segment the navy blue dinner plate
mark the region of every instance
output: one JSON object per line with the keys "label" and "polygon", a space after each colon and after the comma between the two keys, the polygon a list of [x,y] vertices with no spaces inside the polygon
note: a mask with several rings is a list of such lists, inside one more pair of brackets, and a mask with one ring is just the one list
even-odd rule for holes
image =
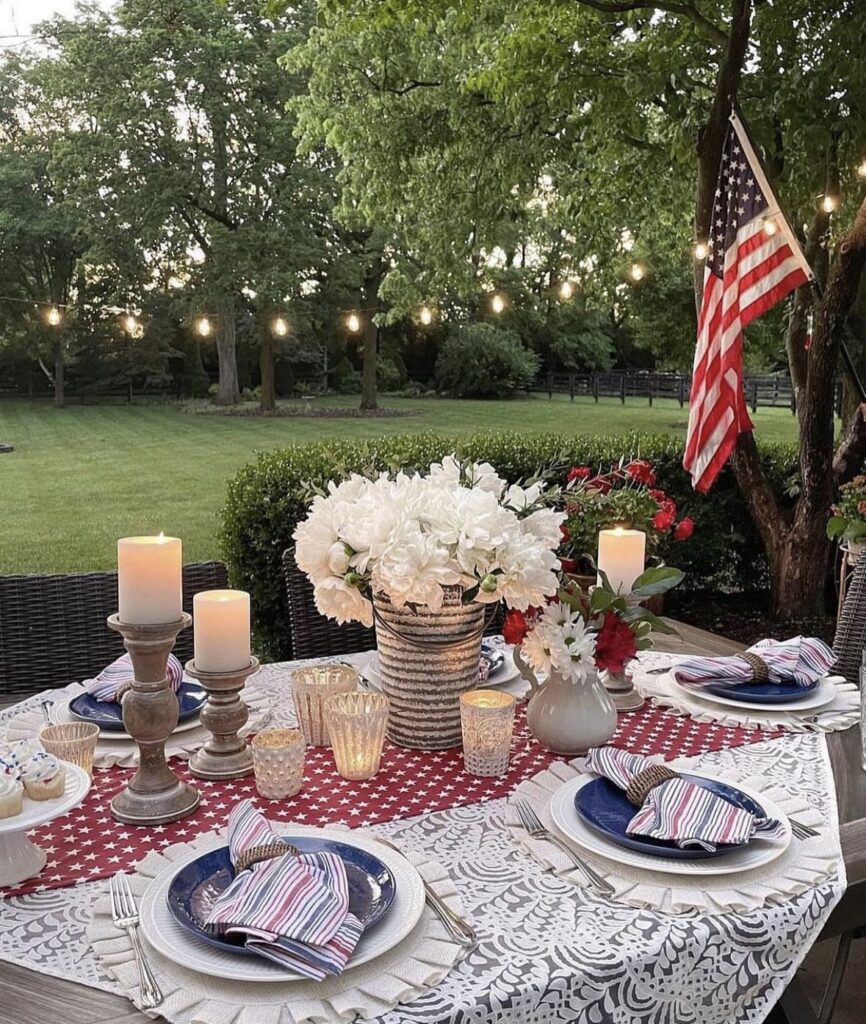
{"label": "navy blue dinner plate", "polygon": [[[69,702],[69,711],[75,717],[83,721],[96,724],[103,730],[120,732],[125,730],[122,718],[122,709],[119,703],[98,700],[89,693],[83,693]],[[178,722],[185,722],[199,713],[207,700],[207,693],[197,683],[184,681],[178,691],[179,711]]]}
{"label": "navy blue dinner plate", "polygon": [[694,687],[695,694],[699,694],[702,689],[714,694],[737,701],[766,704],[792,703],[805,699],[812,694],[818,685],[819,679],[805,687],[800,687],[790,683],[750,683],[736,684],[723,680],[706,683]]}
{"label": "navy blue dinner plate", "polygon": [[[672,859],[706,859],[722,855],[738,847],[722,844],[714,851],[680,848],[673,841],[627,835],[625,829],[637,810],[627,799],[624,792],[607,779],[599,778],[584,786],[575,794],[574,805],[578,814],[584,822],[617,845],[655,856]],[[760,817],[766,817],[764,809],[750,797],[735,787],[724,783],[684,773],[683,777],[726,799],[736,806]]]}
{"label": "navy blue dinner plate", "polygon": [[[171,882],[167,897],[169,911],[178,925],[201,941],[220,949],[243,955],[259,956],[256,952],[245,947],[243,935],[215,935],[204,924],[214,902],[235,878],[227,845],[204,854],[180,869]],[[395,895],[395,884],[391,872],[381,860],[369,852],[340,842],[307,836],[282,836],[304,853],[329,851],[338,855],[345,865],[349,887],[350,911],[363,922],[366,930],[381,919],[393,902]]]}

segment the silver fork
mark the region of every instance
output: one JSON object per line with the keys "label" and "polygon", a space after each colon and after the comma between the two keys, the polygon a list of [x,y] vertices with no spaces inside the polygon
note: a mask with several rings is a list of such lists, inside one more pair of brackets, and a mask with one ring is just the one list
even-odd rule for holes
{"label": "silver fork", "polygon": [[522,825],[532,838],[541,839],[551,842],[568,855],[577,868],[583,873],[588,882],[590,887],[602,895],[612,896],[615,890],[612,885],[585,862],[562,840],[543,825],[528,801],[521,799],[514,802]]}
{"label": "silver fork", "polygon": [[811,838],[819,836],[820,832],[810,826],[789,818],[789,822],[794,836],[802,840],[807,838]]}
{"label": "silver fork", "polygon": [[156,1007],[163,1001],[163,997],[149,965],[141,945],[138,934],[139,915],[129,882],[124,872],[120,872],[110,879],[110,891],[113,921],[115,926],[125,931],[130,939],[138,968],[142,1003],[143,1007],[150,1008]]}

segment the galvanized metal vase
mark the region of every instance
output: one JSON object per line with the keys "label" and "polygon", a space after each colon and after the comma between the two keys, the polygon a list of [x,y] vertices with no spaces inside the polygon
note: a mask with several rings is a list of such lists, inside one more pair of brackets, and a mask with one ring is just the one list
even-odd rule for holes
{"label": "galvanized metal vase", "polygon": [[403,747],[427,750],[443,749],[461,745],[460,694],[478,685],[481,641],[485,623],[485,607],[477,603],[463,604],[461,587],[447,587],[442,607],[435,611],[425,607],[394,607],[385,595],[374,595],[373,601],[382,689],[391,702],[387,737]]}

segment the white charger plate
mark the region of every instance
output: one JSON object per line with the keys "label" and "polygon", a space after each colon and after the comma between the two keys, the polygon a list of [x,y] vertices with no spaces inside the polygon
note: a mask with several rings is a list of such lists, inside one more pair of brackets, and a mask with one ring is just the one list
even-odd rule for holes
{"label": "white charger plate", "polygon": [[[754,840],[723,855],[705,860],[680,860],[649,855],[615,844],[583,821],[574,807],[574,797],[578,791],[596,779],[596,775],[580,775],[564,783],[553,795],[550,806],[550,813],[556,828],[565,838],[583,849],[617,863],[658,873],[679,875],[706,876],[734,874],[766,865],[782,855],[790,844],[792,835],[790,824],[786,816],[774,802],[760,793],[735,781],[729,781],[764,808],[768,816],[783,823],[786,835],[782,841],[774,842]],[[714,781],[724,781],[696,772],[689,772]]]}
{"label": "white charger plate", "polygon": [[[140,907],[140,925],[142,933],[153,948],[172,962],[202,974],[226,980],[272,983],[310,981],[264,958],[236,955],[198,941],[175,922],[168,908],[167,895],[172,881],[179,870],[202,855],[206,849],[195,849],[172,863],[171,867],[153,880],[142,897]],[[346,970],[364,964],[390,950],[406,938],[418,923],[425,907],[425,895],[423,882],[417,870],[402,855],[370,838],[318,828],[285,825],[285,835],[294,833],[338,840],[373,854],[381,860],[391,872],[395,882],[395,899],[383,919],[363,934]]]}
{"label": "white charger plate", "polygon": [[831,703],[838,696],[837,683],[845,682],[844,678],[839,676],[828,676],[821,679],[817,687],[806,697],[800,700],[782,703],[767,703],[742,701],[711,693],[698,685],[679,682],[671,671],[671,677],[675,685],[693,697],[708,702],[744,710],[756,710],[764,712],[803,712],[823,707]]}
{"label": "white charger plate", "polygon": [[[69,709],[70,702],[81,694],[73,694],[52,705],[49,710],[49,718],[53,724],[77,723],[83,721],[72,713]],[[99,737],[105,740],[117,740],[134,742],[132,737],[126,731],[105,730],[100,728]],[[200,715],[196,715],[191,718],[177,724],[172,734],[189,731],[201,727]]]}

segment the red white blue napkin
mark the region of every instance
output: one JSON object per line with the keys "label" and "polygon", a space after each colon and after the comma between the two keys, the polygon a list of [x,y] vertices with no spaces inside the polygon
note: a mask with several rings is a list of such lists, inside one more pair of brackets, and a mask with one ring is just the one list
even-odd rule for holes
{"label": "red white blue napkin", "polygon": [[[341,972],[354,951],[364,926],[349,910],[348,880],[342,859],[330,852],[313,853],[287,853],[260,861],[237,875],[232,883],[215,901],[206,923],[222,933],[245,935],[248,948],[306,977],[318,980]],[[275,845],[281,841],[261,812],[248,801],[242,801],[231,811],[228,827],[230,853],[233,865],[247,850]]]}
{"label": "red white blue napkin", "polygon": [[[778,840],[786,836],[786,830],[779,820],[756,816],[707,789],[681,777],[664,781],[652,789],[627,826],[627,834],[644,836],[670,841],[683,848],[701,848],[712,852],[720,844],[741,845],[755,838]],[[604,747],[589,750],[585,769],[605,777],[622,790],[626,790],[634,777],[658,762],[614,747]]]}
{"label": "red white blue napkin", "polygon": [[[118,690],[132,683],[134,675],[131,656],[127,653],[117,659],[100,672],[95,679],[83,682],[87,692],[100,701],[116,703]],[[183,670],[181,662],[171,653],[168,658],[167,675],[169,686],[177,693],[183,681]]]}
{"label": "red white blue napkin", "polygon": [[[748,648],[746,653],[757,655],[768,667],[768,682],[779,684],[787,683],[799,687],[808,687],[827,674],[836,660],[836,656],[830,647],[820,639],[797,636],[784,641],[762,640]],[[753,682],[755,678],[754,669],[745,659],[735,656],[719,657],[692,657],[684,660],[673,667],[672,671],[677,681],[700,686],[706,682],[723,680],[732,684]]]}

